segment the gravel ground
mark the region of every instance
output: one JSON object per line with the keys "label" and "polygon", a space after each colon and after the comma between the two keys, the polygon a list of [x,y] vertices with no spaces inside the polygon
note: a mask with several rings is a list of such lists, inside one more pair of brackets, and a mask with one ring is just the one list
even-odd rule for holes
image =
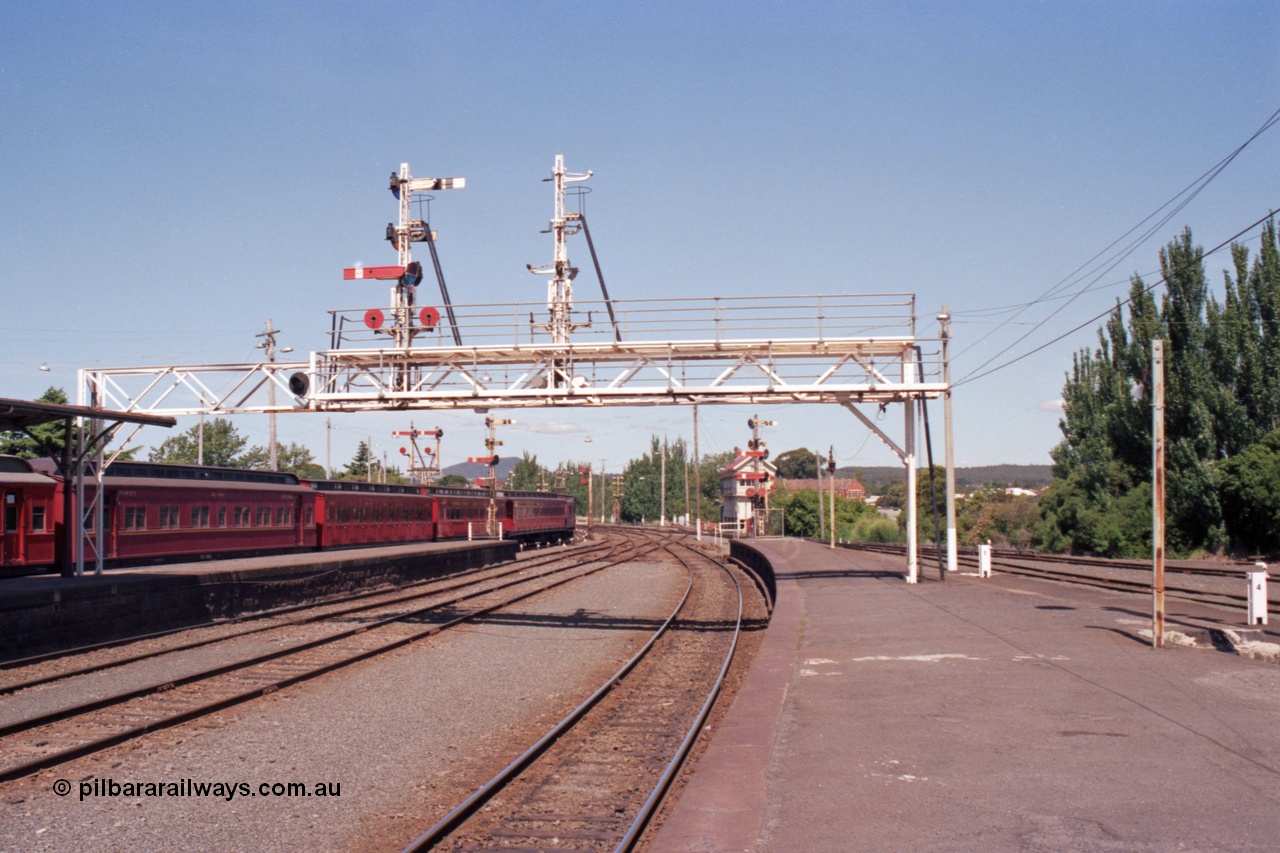
{"label": "gravel ground", "polygon": [[[529,732],[575,705],[640,642],[650,621],[663,619],[685,584],[684,576],[649,563],[632,563],[537,598],[511,611],[313,682],[283,690],[265,699],[0,787],[0,849],[29,851],[248,850],[397,850],[524,748]],[[325,783],[339,795],[320,797],[123,795],[80,798],[81,783],[178,783],[185,779],[200,783],[245,783],[255,791],[261,783]],[[53,789],[57,779],[70,781],[71,793],[60,797]]]}

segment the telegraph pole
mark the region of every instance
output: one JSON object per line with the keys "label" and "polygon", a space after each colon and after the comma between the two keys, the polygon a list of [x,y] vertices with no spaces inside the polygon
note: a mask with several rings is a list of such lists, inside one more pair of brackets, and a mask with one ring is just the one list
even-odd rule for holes
{"label": "telegraph pole", "polygon": [[939,316],[943,374],[943,379],[946,390],[943,397],[944,411],[944,428],[946,492],[945,508],[946,507],[947,547],[946,570],[954,573],[958,568],[958,545],[955,498],[955,472],[952,407],[950,349],[951,335],[949,309],[944,305]]}
{"label": "telegraph pole", "polygon": [[820,527],[820,540],[826,538],[825,530],[824,501],[822,482],[823,461],[820,453],[815,453],[817,480],[818,514],[818,518]]}
{"label": "telegraph pole", "polygon": [[828,468],[831,492],[830,497],[830,548],[834,549],[836,545],[835,500],[836,496],[835,483],[835,476],[836,464],[833,451],[833,445],[829,445]]}
{"label": "telegraph pole", "polygon": [[1164,361],[1163,340],[1152,340],[1152,383],[1154,391],[1153,408],[1153,620],[1153,648],[1161,648],[1163,644],[1165,617],[1165,494]]}
{"label": "telegraph pole", "polygon": [[666,463],[668,452],[668,446],[666,437],[664,435],[663,448],[663,453],[661,463],[660,486],[661,484],[660,501],[660,526],[666,526]]}
{"label": "telegraph pole", "polygon": [[700,462],[698,435],[698,405],[694,402],[693,407],[694,460],[695,482],[695,496],[696,540],[701,541],[701,493]]}
{"label": "telegraph pole", "polygon": [[[276,403],[274,371],[273,370],[267,382],[269,415],[269,466],[272,471],[278,471],[277,435],[276,426],[276,413],[274,409]],[[256,337],[265,339],[254,348],[264,349],[267,361],[271,364],[275,362],[277,353],[275,337],[279,330],[273,328],[272,318],[267,318],[264,332],[258,333]],[[278,351],[285,353],[292,352],[292,347],[283,347]]]}

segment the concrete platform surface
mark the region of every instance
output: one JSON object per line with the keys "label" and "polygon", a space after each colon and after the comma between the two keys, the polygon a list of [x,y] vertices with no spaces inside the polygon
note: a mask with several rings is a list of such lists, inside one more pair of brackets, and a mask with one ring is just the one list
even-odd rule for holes
{"label": "concrete platform surface", "polygon": [[[788,540],[753,542],[771,559],[778,574],[779,599],[766,640],[739,693],[675,806],[648,848],[657,851],[918,851],[967,850],[1072,851],[1256,851],[1280,849],[1280,666],[1211,649],[1150,647],[1150,599],[1003,575],[985,580],[962,576],[907,585],[901,578],[901,559]],[[1214,613],[1170,600],[1170,626],[1213,618]],[[1242,627],[1243,611],[1215,617]]]}

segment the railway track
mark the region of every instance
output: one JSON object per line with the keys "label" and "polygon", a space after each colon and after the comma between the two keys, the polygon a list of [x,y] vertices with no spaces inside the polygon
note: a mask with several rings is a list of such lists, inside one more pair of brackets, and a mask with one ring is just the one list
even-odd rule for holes
{"label": "railway track", "polygon": [[404,646],[657,549],[659,544],[639,541],[640,537],[612,534],[617,547],[583,562],[531,572],[527,560],[510,573],[518,576],[489,579],[477,588],[422,593],[417,599],[431,597],[431,601],[396,601],[397,610],[385,614],[363,613],[356,624],[246,659],[210,667],[171,680],[122,691],[0,724],[0,783],[100,751],[152,731],[175,726]]}
{"label": "railway track", "polygon": [[[0,695],[183,651],[190,651],[238,638],[328,620],[333,620],[468,587],[477,583],[499,579],[558,562],[583,559],[593,553],[611,554],[617,542],[607,541],[600,544],[583,545],[517,561],[503,566],[474,569],[441,579],[424,580],[390,590],[384,589],[338,596],[319,602],[290,606],[205,625],[190,626],[54,652],[0,663]],[[77,657],[97,657],[84,665],[52,668],[40,665]],[[165,638],[202,631],[208,628],[217,629],[211,635],[172,643],[158,642]],[[91,654],[127,645],[146,645],[145,649],[100,657]],[[249,625],[236,630],[233,625]]]}
{"label": "railway track", "polygon": [[[992,550],[992,569],[1007,573],[1124,592],[1150,594],[1152,567],[1150,562],[1044,554],[1030,554],[1009,550]],[[1172,598],[1219,607],[1240,608],[1247,602],[1243,572],[1252,564],[1233,564],[1228,567],[1212,567],[1190,561],[1167,561],[1166,566],[1166,595]],[[840,547],[904,555],[906,546],[888,544],[848,543]],[[925,570],[937,560],[936,548],[922,548],[920,552],[921,569]],[[957,564],[976,570],[979,564],[977,554],[961,552],[957,558]]]}
{"label": "railway track", "polygon": [[742,627],[743,591],[733,569],[666,537],[663,551],[686,568],[689,586],[673,611],[636,654],[591,695],[488,782],[481,786],[405,849],[409,851],[515,849],[632,850],[706,721],[732,662]]}

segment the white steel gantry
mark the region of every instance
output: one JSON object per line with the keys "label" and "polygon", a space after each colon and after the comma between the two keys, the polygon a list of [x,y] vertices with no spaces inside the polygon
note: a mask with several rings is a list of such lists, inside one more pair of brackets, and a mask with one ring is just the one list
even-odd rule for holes
{"label": "white steel gantry", "polygon": [[[700,404],[835,403],[849,410],[896,454],[907,473],[908,581],[917,579],[915,530],[916,426],[923,400],[949,397],[949,317],[943,308],[938,338],[917,337],[915,296],[903,293],[720,297],[642,300],[575,301],[565,237],[574,234],[581,216],[564,210],[565,183],[586,180],[592,173],[568,174],[559,155],[555,165],[554,261],[530,271],[552,275],[546,303],[448,305],[447,331],[434,307],[414,313],[415,274],[408,244],[433,238],[425,221],[411,218],[411,193],[465,186],[463,179],[412,179],[406,163],[391,181],[400,203],[400,225],[387,231],[398,252],[398,266],[346,269],[345,278],[392,278],[392,330],[383,330],[380,311],[366,307],[330,311],[330,344],[304,361],[150,367],[93,368],[80,370],[80,404],[155,415],[470,409],[485,414],[491,409]],[[899,444],[859,407],[904,404],[903,438]],[[955,569],[953,489],[948,488],[948,569]],[[949,417],[946,432],[948,471],[952,438]]]}

